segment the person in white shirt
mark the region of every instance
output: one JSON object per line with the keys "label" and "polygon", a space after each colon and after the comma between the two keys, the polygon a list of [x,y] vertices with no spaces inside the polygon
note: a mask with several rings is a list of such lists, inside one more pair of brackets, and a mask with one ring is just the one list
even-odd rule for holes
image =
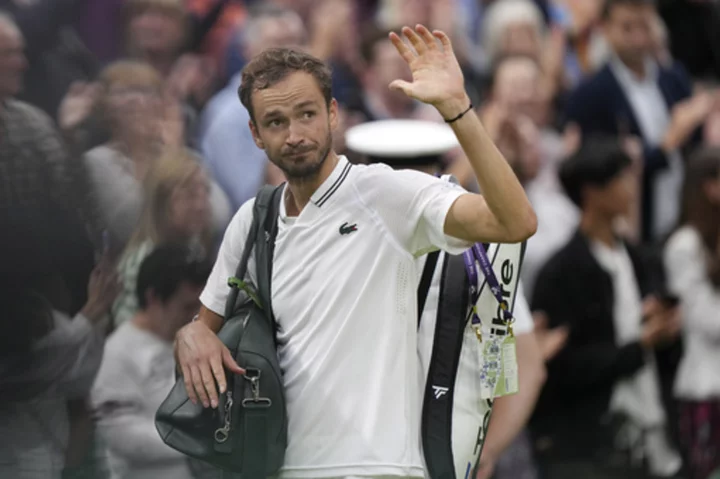
{"label": "person in white shirt", "polygon": [[210,272],[211,264],[192,248],[184,244],[166,244],[158,247],[142,262],[137,281],[137,293],[140,309],[132,319],[122,324],[109,338],[106,344],[101,367],[92,390],[91,398],[99,431],[108,450],[108,460],[112,479],[193,479],[188,460],[185,456],[165,445],[155,429],[154,419],[156,411],[175,383],[175,367],[172,342],[177,331],[192,319],[198,307],[198,296]]}
{"label": "person in white shirt", "polygon": [[[419,172],[401,172],[382,165],[354,166],[332,150],[332,132],[337,126],[337,102],[332,99],[328,66],[310,55],[287,49],[268,49],[245,66],[239,97],[250,114],[250,126],[255,142],[286,175],[273,260],[272,289],[273,312],[279,324],[278,349],[287,400],[288,442],[281,478],[425,477],[418,436],[421,399],[417,393],[417,257],[437,249],[459,254],[475,242],[523,242],[536,230],[536,216],[510,167],[496,149],[474,112],[464,88],[464,78],[446,34],[420,26],[402,29],[405,40],[393,32],[391,40],[412,71],[413,82],[395,81],[389,86],[435,107],[451,126],[475,170],[485,196],[471,194],[447,182]],[[176,338],[176,353],[190,399],[207,407],[218,407],[218,393],[227,387],[226,372],[244,374],[215,333],[219,330],[228,290],[227,280],[235,272],[250,225],[253,200],[243,205],[228,228],[215,265],[203,294],[199,320],[181,329]],[[254,263],[251,258],[248,278],[254,283]]]}
{"label": "person in white shirt", "polygon": [[688,164],[684,187],[680,226],[669,239],[664,250],[664,261],[669,289],[679,297],[685,350],[674,383],[675,396],[680,400],[680,438],[688,455],[688,467],[692,479],[704,479],[720,468],[720,398],[720,303],[720,149],[706,149],[697,153]]}

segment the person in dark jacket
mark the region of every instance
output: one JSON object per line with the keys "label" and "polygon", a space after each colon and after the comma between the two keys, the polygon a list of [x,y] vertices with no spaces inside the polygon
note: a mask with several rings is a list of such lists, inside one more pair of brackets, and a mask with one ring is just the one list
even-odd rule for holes
{"label": "person in dark jacket", "polygon": [[579,86],[568,98],[565,114],[565,122],[579,126],[583,135],[600,134],[638,138],[643,144],[642,233],[645,242],[661,239],[676,225],[679,212],[679,197],[684,169],[682,153],[697,144],[699,137],[696,132],[712,110],[715,102],[712,95],[706,92],[693,95],[691,82],[683,67],[677,63],[667,66],[658,62],[653,55],[656,43],[653,37],[653,24],[658,19],[653,0],[607,0],[603,14],[603,29],[611,51],[610,59],[605,66]]}
{"label": "person in dark jacket", "polygon": [[[576,234],[540,271],[532,298],[532,309],[546,314],[551,327],[566,326],[570,332],[565,348],[548,363],[548,379],[532,422],[532,429],[539,447],[538,461],[546,477],[555,479],[583,477],[602,478],[626,478],[645,477],[642,463],[634,465],[632,459],[643,454],[652,475],[667,477],[678,472],[681,459],[665,438],[666,409],[662,396],[664,361],[658,351],[675,340],[679,330],[678,310],[664,303],[656,293],[661,290],[640,252],[617,235],[613,225],[627,213],[637,189],[637,179],[629,157],[614,139],[591,138],[560,168],[560,179],[568,195],[582,210],[580,226]],[[624,441],[626,447],[618,448],[619,441]]]}

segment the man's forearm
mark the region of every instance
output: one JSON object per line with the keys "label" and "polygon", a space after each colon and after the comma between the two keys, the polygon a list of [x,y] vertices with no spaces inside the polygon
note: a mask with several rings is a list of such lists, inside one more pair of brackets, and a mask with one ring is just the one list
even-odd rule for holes
{"label": "man's forearm", "polygon": [[[463,149],[474,172],[486,203],[498,222],[514,237],[529,237],[536,231],[537,219],[523,188],[512,169],[494,143],[475,112],[471,110],[459,119],[450,124]],[[445,119],[452,119],[467,109],[471,101],[467,98],[447,105],[439,106],[438,110]]]}
{"label": "man's forearm", "polygon": [[489,428],[483,450],[483,455],[488,454],[495,459],[505,451],[525,427],[534,409],[536,401],[544,383],[546,374],[543,359],[533,333],[517,335],[518,370],[519,374],[519,390],[516,394],[499,398],[495,400]]}

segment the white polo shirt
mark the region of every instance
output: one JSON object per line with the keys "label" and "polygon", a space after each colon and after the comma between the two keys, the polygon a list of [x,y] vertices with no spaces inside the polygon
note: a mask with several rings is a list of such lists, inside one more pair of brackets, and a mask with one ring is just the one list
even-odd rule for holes
{"label": "white polo shirt", "polygon": [[[272,277],[273,310],[279,324],[280,364],[283,369],[289,419],[289,442],[281,478],[318,478],[360,476],[424,477],[419,430],[422,398],[418,383],[416,290],[420,274],[415,259],[437,247],[458,255],[471,245],[443,234],[446,214],[464,189],[416,171],[395,171],[386,165],[353,166],[342,156],[338,164],[298,217],[288,217],[282,202]],[[227,279],[233,275],[240,258],[251,222],[253,199],[242,206],[227,229],[215,266],[200,300],[209,309],[223,315],[228,288]],[[250,280],[254,279],[254,261],[250,260]]]}

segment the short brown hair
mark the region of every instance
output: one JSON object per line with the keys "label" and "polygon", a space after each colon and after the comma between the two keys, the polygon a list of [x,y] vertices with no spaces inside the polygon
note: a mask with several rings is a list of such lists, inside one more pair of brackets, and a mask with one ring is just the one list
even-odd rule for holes
{"label": "short brown hair", "polygon": [[296,72],[303,72],[312,75],[318,84],[328,107],[332,99],[331,70],[325,63],[310,54],[287,48],[272,48],[265,50],[250,61],[242,70],[242,78],[238,93],[242,104],[248,111],[251,121],[255,122],[254,111],[251,98],[253,92],[269,88],[285,79],[289,75]]}

